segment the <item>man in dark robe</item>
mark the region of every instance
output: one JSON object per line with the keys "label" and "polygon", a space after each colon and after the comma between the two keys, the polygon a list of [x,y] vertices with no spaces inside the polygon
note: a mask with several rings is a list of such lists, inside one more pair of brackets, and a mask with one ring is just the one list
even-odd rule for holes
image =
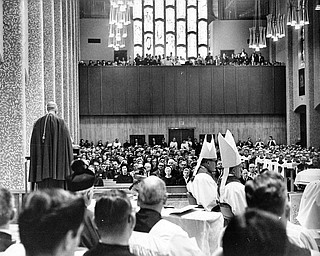
{"label": "man in dark robe", "polygon": [[57,105],[53,102],[49,102],[47,105],[47,114],[36,121],[32,132],[30,148],[30,168],[29,181],[32,182],[32,188],[34,188],[34,183],[36,183],[38,189],[55,187],[66,188],[66,177],[71,174],[71,170],[70,166],[73,159],[73,151],[71,139],[67,126],[63,119],[59,118],[57,115]]}

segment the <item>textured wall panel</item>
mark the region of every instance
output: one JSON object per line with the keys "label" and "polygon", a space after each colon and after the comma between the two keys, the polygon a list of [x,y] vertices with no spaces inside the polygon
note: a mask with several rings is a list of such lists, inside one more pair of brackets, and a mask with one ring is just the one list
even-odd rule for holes
{"label": "textured wall panel", "polygon": [[44,50],[44,78],[45,98],[45,102],[51,101],[55,101],[55,50],[54,21],[54,4],[53,0],[43,0],[43,32],[44,36],[43,38],[44,46],[43,44]]}
{"label": "textured wall panel", "polygon": [[23,23],[25,20],[27,9],[25,8],[26,4],[24,0],[3,0],[3,11],[5,14],[3,18],[4,25],[3,32],[3,45],[4,55],[3,53],[4,62],[0,67],[0,133],[0,185],[7,187],[13,190],[19,190],[24,189],[24,171],[25,139],[25,107],[24,103],[25,99],[25,72],[26,68],[24,59],[26,55],[26,44],[24,44],[27,33],[24,29]]}
{"label": "textured wall panel", "polygon": [[64,101],[63,113],[64,119],[67,123],[69,126],[69,113],[71,108],[69,106],[69,71],[68,67],[69,63],[69,56],[68,33],[69,13],[69,9],[67,8],[68,2],[69,1],[62,1],[62,25],[63,39],[62,37],[63,43],[63,95],[63,103]]}
{"label": "textured wall panel", "polygon": [[[69,59],[67,69],[68,67],[69,73],[69,89],[68,87],[69,92],[68,105],[70,106],[70,110],[73,110],[74,105],[73,104],[73,85],[74,87],[73,80],[73,68],[72,70],[73,64],[73,32],[72,28],[73,24],[72,7],[72,0],[68,0],[70,1],[67,1],[68,17],[68,48],[69,54],[68,52]],[[71,136],[73,136],[74,131],[73,129],[74,117],[74,113],[71,111],[69,111],[69,122],[68,124]]]}
{"label": "textured wall panel", "polygon": [[112,141],[117,137],[123,142],[127,139],[129,139],[129,135],[146,135],[146,139],[150,134],[164,134],[168,139],[168,128],[195,128],[195,137],[198,138],[200,134],[209,133],[217,134],[222,131],[224,134],[227,128],[234,134],[236,141],[239,139],[245,140],[250,136],[254,142],[259,138],[267,142],[268,136],[272,134],[278,143],[285,143],[286,139],[286,124],[284,115],[221,115],[177,115],[171,116],[167,115],[149,116],[139,116],[93,116],[89,117],[85,116],[80,116],[80,137],[96,143],[101,139],[104,141]]}
{"label": "textured wall panel", "polygon": [[29,147],[33,125],[36,120],[45,113],[44,90],[44,76],[43,53],[43,31],[42,0],[28,0],[28,46],[29,46],[28,53],[29,68],[28,77],[29,75],[28,83],[26,87],[26,110],[27,132],[26,138],[27,146],[27,155],[29,155]]}
{"label": "textured wall panel", "polygon": [[62,55],[63,51],[62,46],[62,4],[61,0],[54,0],[54,56],[55,84],[55,100],[58,106],[60,116],[63,118],[64,111],[63,110],[64,107],[63,102],[63,75],[62,66],[63,68]]}

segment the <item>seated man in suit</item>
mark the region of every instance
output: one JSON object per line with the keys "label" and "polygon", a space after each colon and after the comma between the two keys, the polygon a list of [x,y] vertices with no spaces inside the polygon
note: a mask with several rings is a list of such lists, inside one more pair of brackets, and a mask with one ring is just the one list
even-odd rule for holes
{"label": "seated man in suit", "polygon": [[84,256],[97,256],[110,255],[133,256],[135,255],[130,252],[128,242],[135,225],[135,215],[133,211],[131,203],[125,192],[120,190],[112,190],[106,192],[102,197],[97,200],[95,207],[95,221],[101,236],[100,242],[84,254]]}
{"label": "seated man in suit", "polygon": [[11,245],[16,242],[12,239],[12,237],[9,228],[10,223],[13,219],[15,215],[14,204],[14,200],[12,195],[9,190],[5,189],[7,188],[0,187],[0,252],[4,251]]}
{"label": "seated man in suit", "polygon": [[175,255],[188,256],[195,255],[199,256],[203,254],[199,248],[194,238],[192,240],[188,235],[180,226],[166,220],[162,219],[161,212],[167,198],[166,191],[166,187],[164,181],[154,175],[141,180],[138,197],[138,204],[140,208],[136,215],[136,224],[132,235],[129,242],[131,248],[139,255],[145,255],[141,252],[147,252],[151,255]]}
{"label": "seated man in suit", "polygon": [[[45,190],[35,191],[28,196],[18,220],[19,224],[19,230],[20,238],[25,250],[27,256],[33,256],[46,255],[55,256],[73,256],[76,249],[79,243],[80,237],[83,227],[83,220],[85,209],[85,203],[82,197],[74,195],[67,191],[60,189],[43,189]],[[19,255],[16,249],[13,249],[13,253],[8,255]]]}

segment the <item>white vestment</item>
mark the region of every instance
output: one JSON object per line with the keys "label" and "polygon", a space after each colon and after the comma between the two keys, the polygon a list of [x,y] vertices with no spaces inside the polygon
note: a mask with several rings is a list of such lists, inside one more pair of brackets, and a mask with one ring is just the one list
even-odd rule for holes
{"label": "white vestment", "polygon": [[234,214],[237,215],[244,213],[245,209],[247,206],[245,195],[245,187],[242,183],[238,182],[229,182],[225,187],[224,194],[222,195],[220,200],[223,202],[228,203],[231,207]]}
{"label": "white vestment", "polygon": [[289,221],[287,221],[286,231],[290,242],[302,248],[318,251],[318,247],[316,242],[312,235],[311,230],[309,230],[299,225],[294,224]]}
{"label": "white vestment", "polygon": [[131,236],[129,243],[132,252],[139,256],[154,256],[152,255],[160,256],[164,255],[175,256],[200,256],[204,255],[198,246],[195,238],[189,238],[188,234],[179,226],[167,220],[161,219],[152,228],[149,233],[138,232],[134,231]]}
{"label": "white vestment", "polygon": [[316,180],[309,183],[306,187],[304,191],[302,196],[298,214],[297,219],[302,226],[306,228],[313,229],[320,229],[320,180]]}
{"label": "white vestment", "polygon": [[[195,176],[193,181],[188,182],[187,186],[187,190],[191,193],[196,200],[198,205],[202,205],[207,211],[211,211],[213,207],[217,205],[218,192],[217,191],[217,185],[213,178],[208,174],[206,173],[199,173]],[[200,168],[204,168],[202,167],[200,166]]]}

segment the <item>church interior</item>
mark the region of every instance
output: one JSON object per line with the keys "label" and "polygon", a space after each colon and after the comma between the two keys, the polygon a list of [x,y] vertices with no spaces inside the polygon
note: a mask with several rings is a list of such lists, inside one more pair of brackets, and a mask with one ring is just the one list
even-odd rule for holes
{"label": "church interior", "polygon": [[[270,143],[286,145],[269,154],[270,165],[264,168],[274,168],[271,159],[283,149],[291,148],[284,156],[292,159],[308,157],[309,164],[320,168],[320,49],[320,1],[311,0],[103,0],[0,0],[0,185],[9,189],[13,193],[20,209],[24,197],[30,190],[32,185],[28,182],[31,136],[35,122],[47,112],[47,102],[55,102],[58,110],[58,116],[64,120],[68,128],[74,148],[74,154],[80,158],[79,149],[92,157],[94,150],[88,154],[88,148],[102,147],[111,149],[105,154],[110,166],[114,160],[108,156],[114,154],[114,144],[119,142],[144,147],[144,152],[153,152],[149,147],[177,141],[179,149],[188,139],[202,142],[208,133],[218,146],[218,136],[227,134],[229,130],[237,144],[242,161],[247,161],[246,170],[250,167],[245,151],[238,143]],[[296,220],[303,191],[293,183],[299,174],[285,171],[284,175],[292,207],[290,217]],[[177,208],[188,206],[187,189],[179,187],[167,187],[169,194],[168,203]],[[104,176],[103,187],[95,189],[95,197],[105,192],[106,187],[129,188],[129,184],[118,186]],[[172,158],[179,164],[185,160],[188,166],[194,160],[191,148],[196,150],[197,157],[201,150],[190,147],[190,152],[184,160],[183,152]],[[131,153],[121,149],[120,158]],[[154,154],[167,155],[161,150],[155,149]],[[172,219],[178,225],[183,225],[181,219]],[[208,247],[202,248],[212,255],[212,248]],[[319,179],[319,168],[312,178]],[[260,153],[258,148],[255,152],[257,160]],[[132,153],[140,157],[139,149]],[[189,230],[194,236],[199,231]],[[317,165],[311,161],[318,158]],[[122,4],[126,9],[119,11]],[[318,231],[318,248],[320,239]]]}

